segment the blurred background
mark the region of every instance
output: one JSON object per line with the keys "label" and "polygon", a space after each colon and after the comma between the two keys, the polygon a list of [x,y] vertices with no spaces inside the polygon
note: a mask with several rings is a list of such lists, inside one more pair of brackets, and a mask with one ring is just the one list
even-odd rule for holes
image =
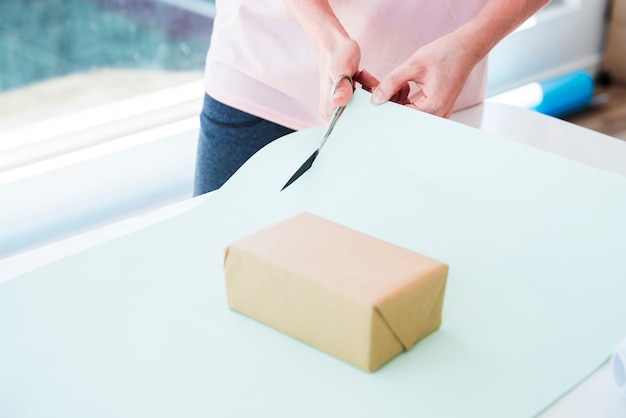
{"label": "blurred background", "polygon": [[[118,220],[159,208],[191,197],[196,142],[203,89],[201,81],[205,55],[209,45],[215,8],[213,0],[1,0],[0,5],[0,203],[0,258]],[[554,0],[496,47],[491,55],[487,99],[523,107],[564,119],[622,139],[626,139],[625,49],[626,45],[626,0]]]}

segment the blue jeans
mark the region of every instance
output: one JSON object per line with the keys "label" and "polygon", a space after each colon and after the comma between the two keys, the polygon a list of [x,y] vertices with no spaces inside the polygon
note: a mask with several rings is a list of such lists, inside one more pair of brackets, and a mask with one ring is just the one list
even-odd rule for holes
{"label": "blue jeans", "polygon": [[194,190],[194,196],[202,194],[219,188],[255,153],[263,147],[278,138],[293,132],[293,130],[241,111],[219,102],[205,94],[203,109],[200,116],[201,126],[198,143]]}

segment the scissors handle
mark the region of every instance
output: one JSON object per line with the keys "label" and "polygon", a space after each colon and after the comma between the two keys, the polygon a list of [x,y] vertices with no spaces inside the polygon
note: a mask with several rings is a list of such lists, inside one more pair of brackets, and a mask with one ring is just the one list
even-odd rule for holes
{"label": "scissors handle", "polygon": [[[342,114],[346,106],[338,106],[335,110],[327,127],[324,133],[318,150],[322,148],[332,131],[336,123]],[[354,82],[351,76],[346,74],[342,74],[334,80],[333,84],[331,88],[331,96],[334,95],[338,85],[343,79],[347,79],[350,83],[354,90]]]}

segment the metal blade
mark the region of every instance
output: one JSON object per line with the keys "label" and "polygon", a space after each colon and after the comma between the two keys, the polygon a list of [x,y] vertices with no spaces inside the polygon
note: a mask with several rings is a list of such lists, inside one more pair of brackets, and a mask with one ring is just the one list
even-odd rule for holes
{"label": "metal blade", "polygon": [[[302,165],[292,176],[283,187],[281,191],[283,190],[304,174],[308,170],[309,170],[328,138],[338,120],[341,116],[346,106],[338,106],[335,110],[324,133],[319,147]],[[331,88],[331,95],[334,93],[339,83],[343,79],[347,79],[351,84],[354,92],[354,83],[352,77],[344,74],[338,77],[334,82]]]}
{"label": "metal blade", "polygon": [[290,185],[296,180],[303,175],[306,171],[310,169],[314,161],[319,153],[319,147],[301,166],[292,176],[283,187],[281,191],[288,187]]}

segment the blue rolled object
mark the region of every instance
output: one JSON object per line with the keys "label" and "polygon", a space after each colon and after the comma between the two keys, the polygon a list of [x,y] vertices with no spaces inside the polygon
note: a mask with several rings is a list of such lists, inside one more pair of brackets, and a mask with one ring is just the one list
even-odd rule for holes
{"label": "blue rolled object", "polygon": [[590,105],[595,85],[592,76],[586,71],[581,70],[539,83],[543,94],[542,100],[535,106],[532,109],[544,114],[557,117],[561,117],[582,110]]}

